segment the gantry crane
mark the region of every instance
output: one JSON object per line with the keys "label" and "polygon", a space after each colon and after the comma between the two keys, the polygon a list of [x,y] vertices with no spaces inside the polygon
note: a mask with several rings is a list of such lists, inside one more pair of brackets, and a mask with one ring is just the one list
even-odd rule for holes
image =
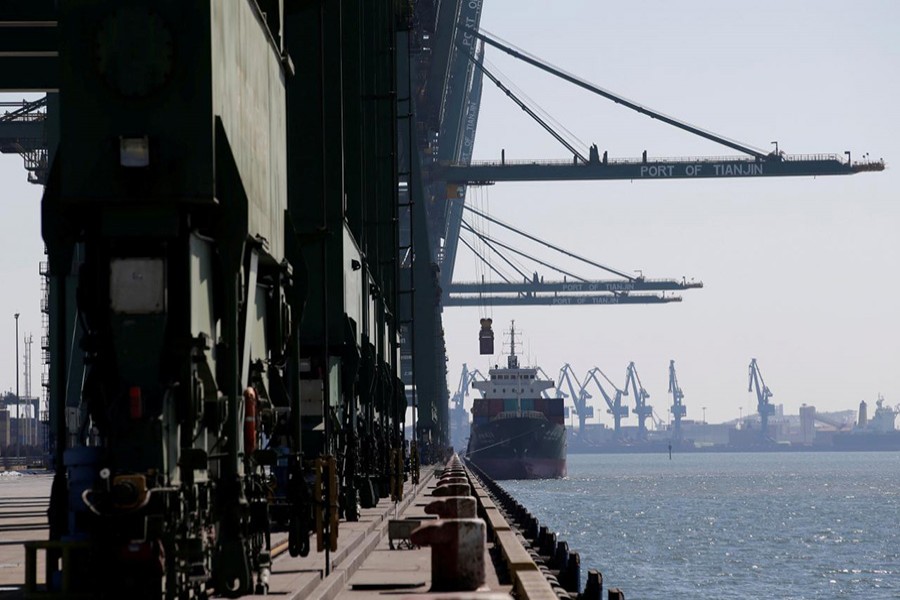
{"label": "gantry crane", "polygon": [[[473,306],[488,303],[499,305],[566,305],[656,303],[679,302],[681,297],[664,294],[633,294],[635,290],[689,289],[685,282],[656,282],[625,276],[625,281],[580,281],[571,288],[568,281],[547,282],[520,272],[518,277],[507,277],[498,272],[501,282],[488,284],[481,282],[455,283],[451,278],[459,242],[483,259],[469,242],[459,237],[462,230],[473,234],[496,253],[501,246],[513,252],[519,252],[494,240],[485,240],[463,217],[467,187],[505,181],[519,181],[655,179],[843,175],[884,169],[883,161],[852,161],[849,153],[845,156],[836,154],[790,155],[777,151],[767,152],[692,125],[637,103],[562,70],[479,29],[477,19],[466,19],[464,39],[454,39],[452,50],[457,69],[468,69],[468,81],[478,82],[473,88],[480,99],[482,76],[486,77],[564,147],[573,159],[560,161],[506,161],[504,152],[500,161],[472,161],[470,153],[455,158],[438,153],[432,173],[447,191],[447,208],[442,229],[445,243],[440,255],[443,301],[445,306]],[[584,153],[556,130],[485,65],[485,49],[487,44],[577,86],[649,117],[737,151],[740,155],[729,157],[653,158],[645,150],[640,158],[611,158],[593,145]],[[477,108],[469,117],[477,122]]]}
{"label": "gantry crane", "polygon": [[[627,390],[623,390],[617,387],[607,375],[603,371],[596,367],[587,372],[582,390],[582,393],[589,397],[586,389],[589,382],[593,381],[596,385],[607,406],[607,413],[613,416],[614,422],[614,431],[617,439],[621,437],[621,421],[629,416],[629,409],[627,405],[622,405],[622,396],[628,395]],[[614,397],[610,396],[597,376],[599,374],[615,391]]]}
{"label": "gantry crane", "polygon": [[761,424],[760,438],[764,442],[771,441],[768,430],[768,420],[769,416],[774,414],[775,410],[774,405],[770,404],[769,400],[773,395],[769,388],[765,383],[756,360],[754,357],[749,366],[749,377],[748,392],[752,392],[755,388],[758,404],[758,412],[760,416]]}
{"label": "gantry crane", "polygon": [[628,391],[630,386],[633,393],[635,406],[633,412],[638,418],[638,439],[646,439],[647,433],[646,420],[652,412],[652,406],[648,405],[646,401],[650,394],[646,391],[641,382],[634,362],[630,362],[626,371],[626,377],[625,390]]}
{"label": "gantry crane", "polygon": [[[478,241],[474,245],[461,236],[459,241],[472,252],[483,265],[502,281],[496,282],[453,282],[444,287],[443,306],[479,306],[487,303],[493,306],[532,305],[637,304],[655,304],[681,301],[681,296],[661,294],[645,294],[654,291],[667,292],[703,288],[703,283],[685,279],[654,279],[626,272],[578,255],[471,207],[464,206],[465,210],[482,220],[490,222],[532,242],[540,244],[554,252],[619,278],[615,279],[589,279],[561,268],[479,231],[469,221],[462,220],[462,229]],[[518,260],[514,261],[507,258],[506,251],[563,275],[564,280],[546,281],[535,272],[527,272]],[[492,251],[497,258],[514,271],[517,275],[506,275],[474,246],[479,245]]]}
{"label": "gantry crane", "polygon": [[673,440],[680,443],[683,439],[681,427],[681,419],[686,416],[686,408],[682,403],[684,395],[682,390],[678,384],[674,360],[670,360],[669,371],[669,387],[668,391],[672,394],[673,399],[673,403],[670,409],[673,416]]}
{"label": "gantry crane", "polygon": [[0,154],[18,154],[23,158],[25,167],[28,172],[28,182],[46,185],[49,168],[48,152],[45,129],[45,122],[47,118],[47,96],[34,101],[8,102],[0,102],[0,109],[13,109],[0,112]]}
{"label": "gantry crane", "polygon": [[[504,156],[499,162],[471,162],[464,165],[448,163],[443,164],[442,176],[448,182],[458,184],[483,184],[504,181],[602,180],[639,180],[794,176],[848,175],[861,172],[884,170],[884,161],[852,161],[849,151],[845,156],[834,154],[788,155],[780,151],[767,152],[692,125],[627,99],[622,96],[561,70],[526,52],[504,43],[483,31],[475,31],[474,36],[512,56],[568,82],[644,115],[740,152],[741,156],[706,158],[689,157],[677,158],[651,158],[645,150],[642,157],[633,159],[610,159],[606,151],[601,156],[595,145],[591,147],[588,159],[576,151],[571,161],[507,161]],[[470,50],[470,60],[477,60]],[[546,122],[538,122],[546,128]]]}

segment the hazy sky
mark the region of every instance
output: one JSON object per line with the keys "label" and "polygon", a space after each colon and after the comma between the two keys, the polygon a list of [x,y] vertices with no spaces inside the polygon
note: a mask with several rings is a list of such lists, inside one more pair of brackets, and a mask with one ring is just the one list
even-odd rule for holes
{"label": "hazy sky", "polygon": [[[570,362],[579,377],[596,365],[622,386],[627,363],[634,360],[656,412],[665,419],[672,401],[667,392],[669,360],[674,358],[689,417],[720,421],[755,411],[756,397],[747,391],[748,363],[756,357],[776,402],[795,415],[803,402],[824,410],[854,409],[862,398],[872,403],[881,392],[890,404],[900,403],[900,282],[900,180],[894,167],[900,161],[900,3],[889,1],[842,2],[722,1],[562,2],[551,4],[513,0],[485,0],[482,28],[566,70],[624,96],[707,129],[769,151],[775,139],[786,153],[867,153],[888,163],[886,172],[843,177],[516,184],[499,184],[470,194],[470,199],[497,217],[584,256],[626,271],[641,269],[647,277],[693,277],[704,282],[705,289],[684,292],[681,304],[632,306],[491,308],[497,334],[512,318],[525,335],[527,357],[555,378],[563,363]],[[660,156],[731,155],[733,151],[639,115],[489,48],[486,58],[581,139],[616,157]],[[567,158],[566,151],[486,80],[474,158],[497,158],[504,147],[507,159]],[[504,359],[478,356],[479,309],[445,309],[451,391],[457,388],[462,362],[482,370]],[[461,248],[455,279],[474,279],[477,272],[471,252]],[[578,274],[607,277],[579,268]]]}
{"label": "hazy sky", "polygon": [[[525,336],[527,358],[555,377],[564,362],[571,363],[579,377],[595,365],[622,383],[627,362],[635,361],[656,412],[664,417],[672,399],[666,394],[669,359],[675,359],[689,418],[700,418],[706,405],[708,421],[726,420],[755,409],[755,398],[747,392],[747,365],[755,356],[777,403],[793,414],[803,402],[827,411],[851,408],[882,393],[890,404],[900,403],[900,282],[900,179],[892,166],[900,162],[900,3],[888,0],[795,2],[776,0],[737,3],[707,0],[637,2],[484,0],[483,28],[565,69],[631,99],[729,137],[769,150],[774,139],[786,153],[866,153],[887,160],[887,172],[846,177],[746,179],[693,181],[500,184],[469,196],[492,215],[597,261],[651,277],[693,277],[704,282],[706,289],[684,292],[682,304],[637,306],[492,308],[497,334],[513,318]],[[661,156],[724,155],[732,151],[631,112],[490,49],[487,58],[580,139],[609,151],[610,157]],[[15,389],[13,314],[20,311],[20,334],[34,333],[32,389],[40,391],[40,329],[38,264],[43,258],[39,222],[40,187],[28,184],[19,157],[0,155],[0,196],[5,217],[0,220],[0,271],[6,292],[0,296],[3,341],[0,345],[0,389]],[[486,81],[475,158],[498,158],[503,147],[508,158],[568,158],[566,151]],[[444,313],[450,388],[455,391],[462,363],[482,369],[503,359],[478,356],[479,309],[447,308]],[[456,279],[472,279],[477,274],[470,252],[461,248]]]}

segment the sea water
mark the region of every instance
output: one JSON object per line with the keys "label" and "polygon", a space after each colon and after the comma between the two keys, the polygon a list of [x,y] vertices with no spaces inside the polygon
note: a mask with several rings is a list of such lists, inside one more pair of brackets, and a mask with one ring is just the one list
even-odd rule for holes
{"label": "sea water", "polygon": [[591,567],[602,571],[605,588],[620,587],[628,600],[781,598],[786,599],[900,599],[900,453],[741,453],[652,455],[571,455],[568,460],[568,477],[561,480],[517,481],[500,482],[507,490],[581,556],[582,581]]}

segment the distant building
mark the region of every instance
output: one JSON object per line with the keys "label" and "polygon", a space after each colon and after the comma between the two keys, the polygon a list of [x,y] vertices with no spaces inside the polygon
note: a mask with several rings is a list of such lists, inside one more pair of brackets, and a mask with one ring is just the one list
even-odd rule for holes
{"label": "distant building", "polygon": [[8,392],[0,398],[0,454],[8,456],[20,449],[24,452],[30,448],[30,454],[44,447],[46,440],[46,428],[39,420],[40,402],[38,398],[27,398],[23,397],[17,402],[15,394]]}
{"label": "distant building", "polygon": [[8,446],[10,442],[11,436],[10,427],[11,429],[10,418],[10,413],[8,409],[4,408],[0,410],[0,454],[2,454],[2,449]]}

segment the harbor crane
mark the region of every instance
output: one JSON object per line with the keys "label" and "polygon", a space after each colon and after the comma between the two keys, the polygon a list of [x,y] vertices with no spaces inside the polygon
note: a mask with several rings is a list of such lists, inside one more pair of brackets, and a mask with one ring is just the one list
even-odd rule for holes
{"label": "harbor crane", "polygon": [[[466,32],[473,39],[449,41],[446,50],[454,55],[457,81],[471,81],[466,111],[449,111],[448,126],[440,135],[450,134],[452,139],[442,140],[432,170],[436,194],[446,193],[447,208],[437,222],[439,233],[433,238],[445,240],[444,246],[436,254],[440,269],[440,281],[444,306],[507,305],[655,304],[680,301],[682,297],[665,294],[634,294],[639,290],[662,290],[665,285],[684,290],[692,286],[666,281],[654,282],[628,277],[623,281],[547,281],[520,273],[518,277],[502,277],[488,289],[484,282],[453,282],[454,265],[459,243],[474,251],[470,243],[460,237],[463,230],[472,232],[464,217],[467,186],[512,181],[640,180],[842,175],[885,170],[884,160],[851,160],[851,153],[790,155],[776,149],[770,152],[731,139],[669,116],[559,69],[479,28],[479,20],[466,17]],[[507,54],[601,97],[656,120],[739,152],[734,156],[664,158],[652,156],[645,150],[639,158],[616,158],[592,144],[587,151],[580,149],[545,120],[522,98],[485,66],[485,48],[491,46]],[[471,144],[454,143],[453,132],[469,131],[461,123],[476,123],[484,75],[562,145],[571,159],[539,161],[507,161],[504,150],[499,161],[472,161],[471,152],[448,152],[450,148],[470,148]],[[483,240],[484,244],[496,252],[496,247]],[[451,86],[455,91],[466,86]]]}
{"label": "harbor crane", "polygon": [[684,394],[678,383],[674,360],[670,360],[669,371],[669,387],[668,392],[672,394],[673,399],[673,403],[670,409],[672,413],[674,425],[673,426],[673,440],[680,443],[683,439],[681,425],[681,421],[686,415],[686,408],[683,404],[683,400]]}
{"label": "harbor crane", "polygon": [[[542,376],[545,380],[552,381],[552,378],[540,367],[536,367],[537,373]],[[551,398],[550,394],[548,393],[547,389],[541,389],[541,397],[545,399]],[[560,397],[558,396],[552,396],[555,397]]]}
{"label": "harbor crane", "polygon": [[771,441],[768,430],[768,422],[769,416],[774,414],[776,408],[768,401],[773,395],[769,388],[765,383],[760,369],[755,358],[752,358],[749,367],[749,377],[748,392],[752,392],[755,388],[758,404],[758,414],[760,415],[761,425],[760,437],[763,442]]}
{"label": "harbor crane", "polygon": [[[621,421],[629,416],[629,409],[627,405],[622,405],[621,397],[628,394],[627,390],[619,389],[605,373],[596,366],[587,372],[582,389],[583,393],[590,397],[586,390],[589,383],[593,381],[599,390],[602,397],[607,405],[607,413],[612,415],[614,420],[614,431],[617,438],[621,438]],[[615,390],[614,396],[610,396],[599,379],[598,374]]]}
{"label": "harbor crane", "polygon": [[586,404],[587,398],[584,393],[584,388],[574,373],[569,363],[565,363],[560,370],[556,387],[559,393],[564,397],[567,395],[562,391],[564,381],[569,390],[569,395],[572,399],[579,422],[579,431],[584,431],[585,423],[588,417]]}
{"label": "harbor crane", "polygon": [[[493,306],[527,305],[636,304],[650,304],[680,302],[681,296],[644,293],[688,290],[702,288],[704,283],[679,279],[653,279],[629,273],[576,254],[471,207],[464,205],[464,209],[480,220],[490,222],[530,242],[539,244],[561,256],[574,260],[614,276],[619,279],[589,279],[555,265],[488,235],[465,219],[461,221],[462,231],[476,238],[472,242],[461,236],[459,242],[471,251],[484,267],[498,277],[501,281],[452,282],[443,288],[443,306],[479,306],[487,302]],[[527,272],[519,261],[520,257],[563,275],[563,280],[546,281],[535,272]],[[499,269],[502,265],[492,263],[476,246],[488,249],[516,274],[508,275]],[[513,253],[519,258],[510,260]]]}
{"label": "harbor crane", "polygon": [[[452,437],[455,443],[462,442],[466,438],[468,430],[469,422],[465,406],[465,398],[469,396],[469,391],[474,381],[487,379],[479,370],[469,371],[466,363],[463,364],[458,388],[451,399],[451,431],[455,431],[456,435]],[[459,449],[461,449],[461,443]]]}
{"label": "harbor crane", "polygon": [[[712,178],[845,175],[884,170],[884,161],[852,161],[849,152],[845,152],[846,158],[838,154],[791,155],[777,151],[767,152],[690,124],[638,103],[557,68],[523,50],[515,48],[482,30],[472,32],[480,40],[518,59],[577,86],[651,118],[737,151],[741,154],[729,157],[699,157],[653,158],[645,150],[641,158],[625,159],[610,159],[606,151],[601,155],[596,146],[591,146],[588,158],[575,151],[571,161],[507,161],[504,155],[499,162],[485,161],[443,165],[443,177],[449,184],[481,184],[505,181],[641,180]],[[565,147],[571,152],[571,145],[564,143]],[[470,60],[477,60],[469,51]],[[508,96],[508,89],[501,87]],[[538,121],[545,128],[546,122]],[[559,140],[561,136],[553,134]]]}
{"label": "harbor crane", "polygon": [[634,362],[630,362],[626,371],[626,377],[625,390],[628,391],[630,386],[634,396],[634,413],[638,418],[638,438],[642,440],[647,438],[647,434],[646,419],[652,414],[652,406],[648,405],[646,401],[650,394],[646,391],[641,382]]}

